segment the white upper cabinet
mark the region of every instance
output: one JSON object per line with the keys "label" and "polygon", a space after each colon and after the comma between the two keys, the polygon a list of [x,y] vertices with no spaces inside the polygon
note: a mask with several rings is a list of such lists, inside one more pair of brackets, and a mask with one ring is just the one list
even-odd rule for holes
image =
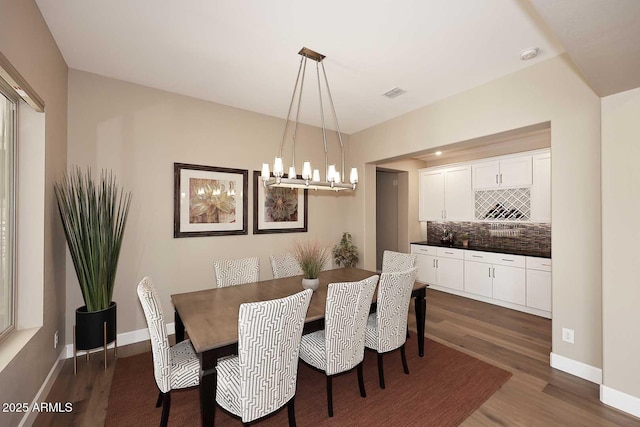
{"label": "white upper cabinet", "polygon": [[421,170],[419,176],[419,221],[436,220],[442,220],[444,212],[444,170]]}
{"label": "white upper cabinet", "polygon": [[533,156],[533,184],[531,190],[531,220],[535,222],[551,222],[551,156],[550,152],[538,154]]}
{"label": "white upper cabinet", "polygon": [[471,167],[467,165],[441,169],[424,169],[420,171],[419,215],[419,221],[467,221],[473,219],[473,212],[471,180]]}
{"label": "white upper cabinet", "polygon": [[474,163],[472,167],[473,173],[473,189],[484,189],[528,186],[532,185],[532,156],[517,156],[519,157],[508,158],[495,161]]}

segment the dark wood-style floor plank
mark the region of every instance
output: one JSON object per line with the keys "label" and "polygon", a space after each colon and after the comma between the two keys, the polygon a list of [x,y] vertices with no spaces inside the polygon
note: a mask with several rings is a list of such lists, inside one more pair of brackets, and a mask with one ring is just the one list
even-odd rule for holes
{"label": "dark wood-style floor plank", "polygon": [[[427,293],[427,315],[426,336],[436,341],[512,372],[512,378],[465,421],[463,426],[619,426],[640,427],[640,420],[602,404],[599,400],[599,386],[549,367],[549,356],[551,349],[551,320],[429,289]],[[110,352],[108,370],[104,370],[99,355],[94,355],[88,364],[80,358],[78,375],[74,377],[72,360],[67,360],[46,401],[51,402],[74,402],[74,411],[69,414],[40,413],[34,426],[103,426],[115,363]],[[119,357],[151,350],[148,342],[120,348]],[[412,311],[409,316],[410,328],[415,331],[415,319]]]}

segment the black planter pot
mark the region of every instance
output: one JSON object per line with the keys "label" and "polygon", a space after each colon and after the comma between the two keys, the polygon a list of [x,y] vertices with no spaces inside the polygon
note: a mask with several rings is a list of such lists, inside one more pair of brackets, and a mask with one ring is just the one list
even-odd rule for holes
{"label": "black planter pot", "polygon": [[111,302],[109,307],[103,310],[92,312],[87,312],[87,306],[80,307],[76,311],[76,319],[75,338],[76,350],[88,350],[105,346],[104,325],[106,321],[106,343],[108,344],[115,341],[117,325],[116,318],[116,311],[117,305],[115,302]]}

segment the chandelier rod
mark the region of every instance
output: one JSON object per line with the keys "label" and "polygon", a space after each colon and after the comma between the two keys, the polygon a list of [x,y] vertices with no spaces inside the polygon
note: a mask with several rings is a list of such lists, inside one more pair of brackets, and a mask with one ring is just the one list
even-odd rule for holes
{"label": "chandelier rod", "polygon": [[[302,78],[299,92],[298,97],[298,101],[296,115],[293,132],[292,143],[293,147],[292,148],[292,157],[291,166],[295,167],[295,153],[297,133],[297,128],[299,120],[299,116],[301,105],[301,100],[306,73],[307,58],[303,57],[304,64],[303,67]],[[294,93],[295,95],[295,88]]]}
{"label": "chandelier rod", "polygon": [[342,172],[341,170],[342,176],[341,174],[342,179],[346,179],[345,172],[345,160],[343,138],[342,140],[341,132],[338,121],[336,112],[327,78],[325,67],[323,62],[321,62],[325,83],[327,90],[328,96],[334,119],[340,144],[341,152],[341,166]]}
{"label": "chandelier rod", "polygon": [[317,61],[316,63],[317,79],[319,95],[319,101],[321,120],[322,129],[323,135],[323,139],[325,158],[325,171],[326,175],[325,176],[327,181],[329,180],[328,159],[328,154],[326,132],[324,116],[324,111],[322,99],[322,95],[320,79],[319,70],[319,65]]}
{"label": "chandelier rod", "polygon": [[282,139],[280,144],[279,153],[279,157],[282,158],[282,153],[284,144],[290,116],[293,105],[300,75],[302,68],[303,62],[305,58],[302,56],[299,66],[299,68],[291,99],[290,104],[287,115],[284,129]]}

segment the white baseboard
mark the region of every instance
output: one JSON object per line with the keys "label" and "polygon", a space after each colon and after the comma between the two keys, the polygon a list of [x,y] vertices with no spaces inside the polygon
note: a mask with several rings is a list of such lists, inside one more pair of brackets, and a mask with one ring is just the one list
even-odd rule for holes
{"label": "white baseboard", "polygon": [[584,379],[597,384],[602,384],[602,369],[594,367],[572,359],[550,352],[550,365],[554,368]]}
{"label": "white baseboard", "polygon": [[627,394],[601,384],[600,389],[600,400],[605,404],[640,418],[640,398],[638,397]]}
{"label": "white baseboard", "polygon": [[[35,404],[39,403],[48,396],[48,394],[56,380],[63,366],[65,358],[65,351],[62,351],[50,371],[30,405],[29,408],[33,408]],[[18,427],[23,427],[31,426],[34,422],[38,414],[38,411],[27,410],[22,419],[18,425]]]}
{"label": "white baseboard", "polygon": [[[143,329],[141,329],[123,333],[117,335],[117,342],[119,347],[122,346],[145,341],[151,339],[147,328]],[[66,358],[73,358],[73,344],[67,344],[63,353]],[[170,335],[175,333],[175,323],[170,323],[166,325],[167,333]],[[92,353],[102,351],[102,348],[98,348],[90,351]],[[79,351],[77,355],[84,355],[86,351]],[[114,343],[108,345],[108,348],[114,348]]]}

